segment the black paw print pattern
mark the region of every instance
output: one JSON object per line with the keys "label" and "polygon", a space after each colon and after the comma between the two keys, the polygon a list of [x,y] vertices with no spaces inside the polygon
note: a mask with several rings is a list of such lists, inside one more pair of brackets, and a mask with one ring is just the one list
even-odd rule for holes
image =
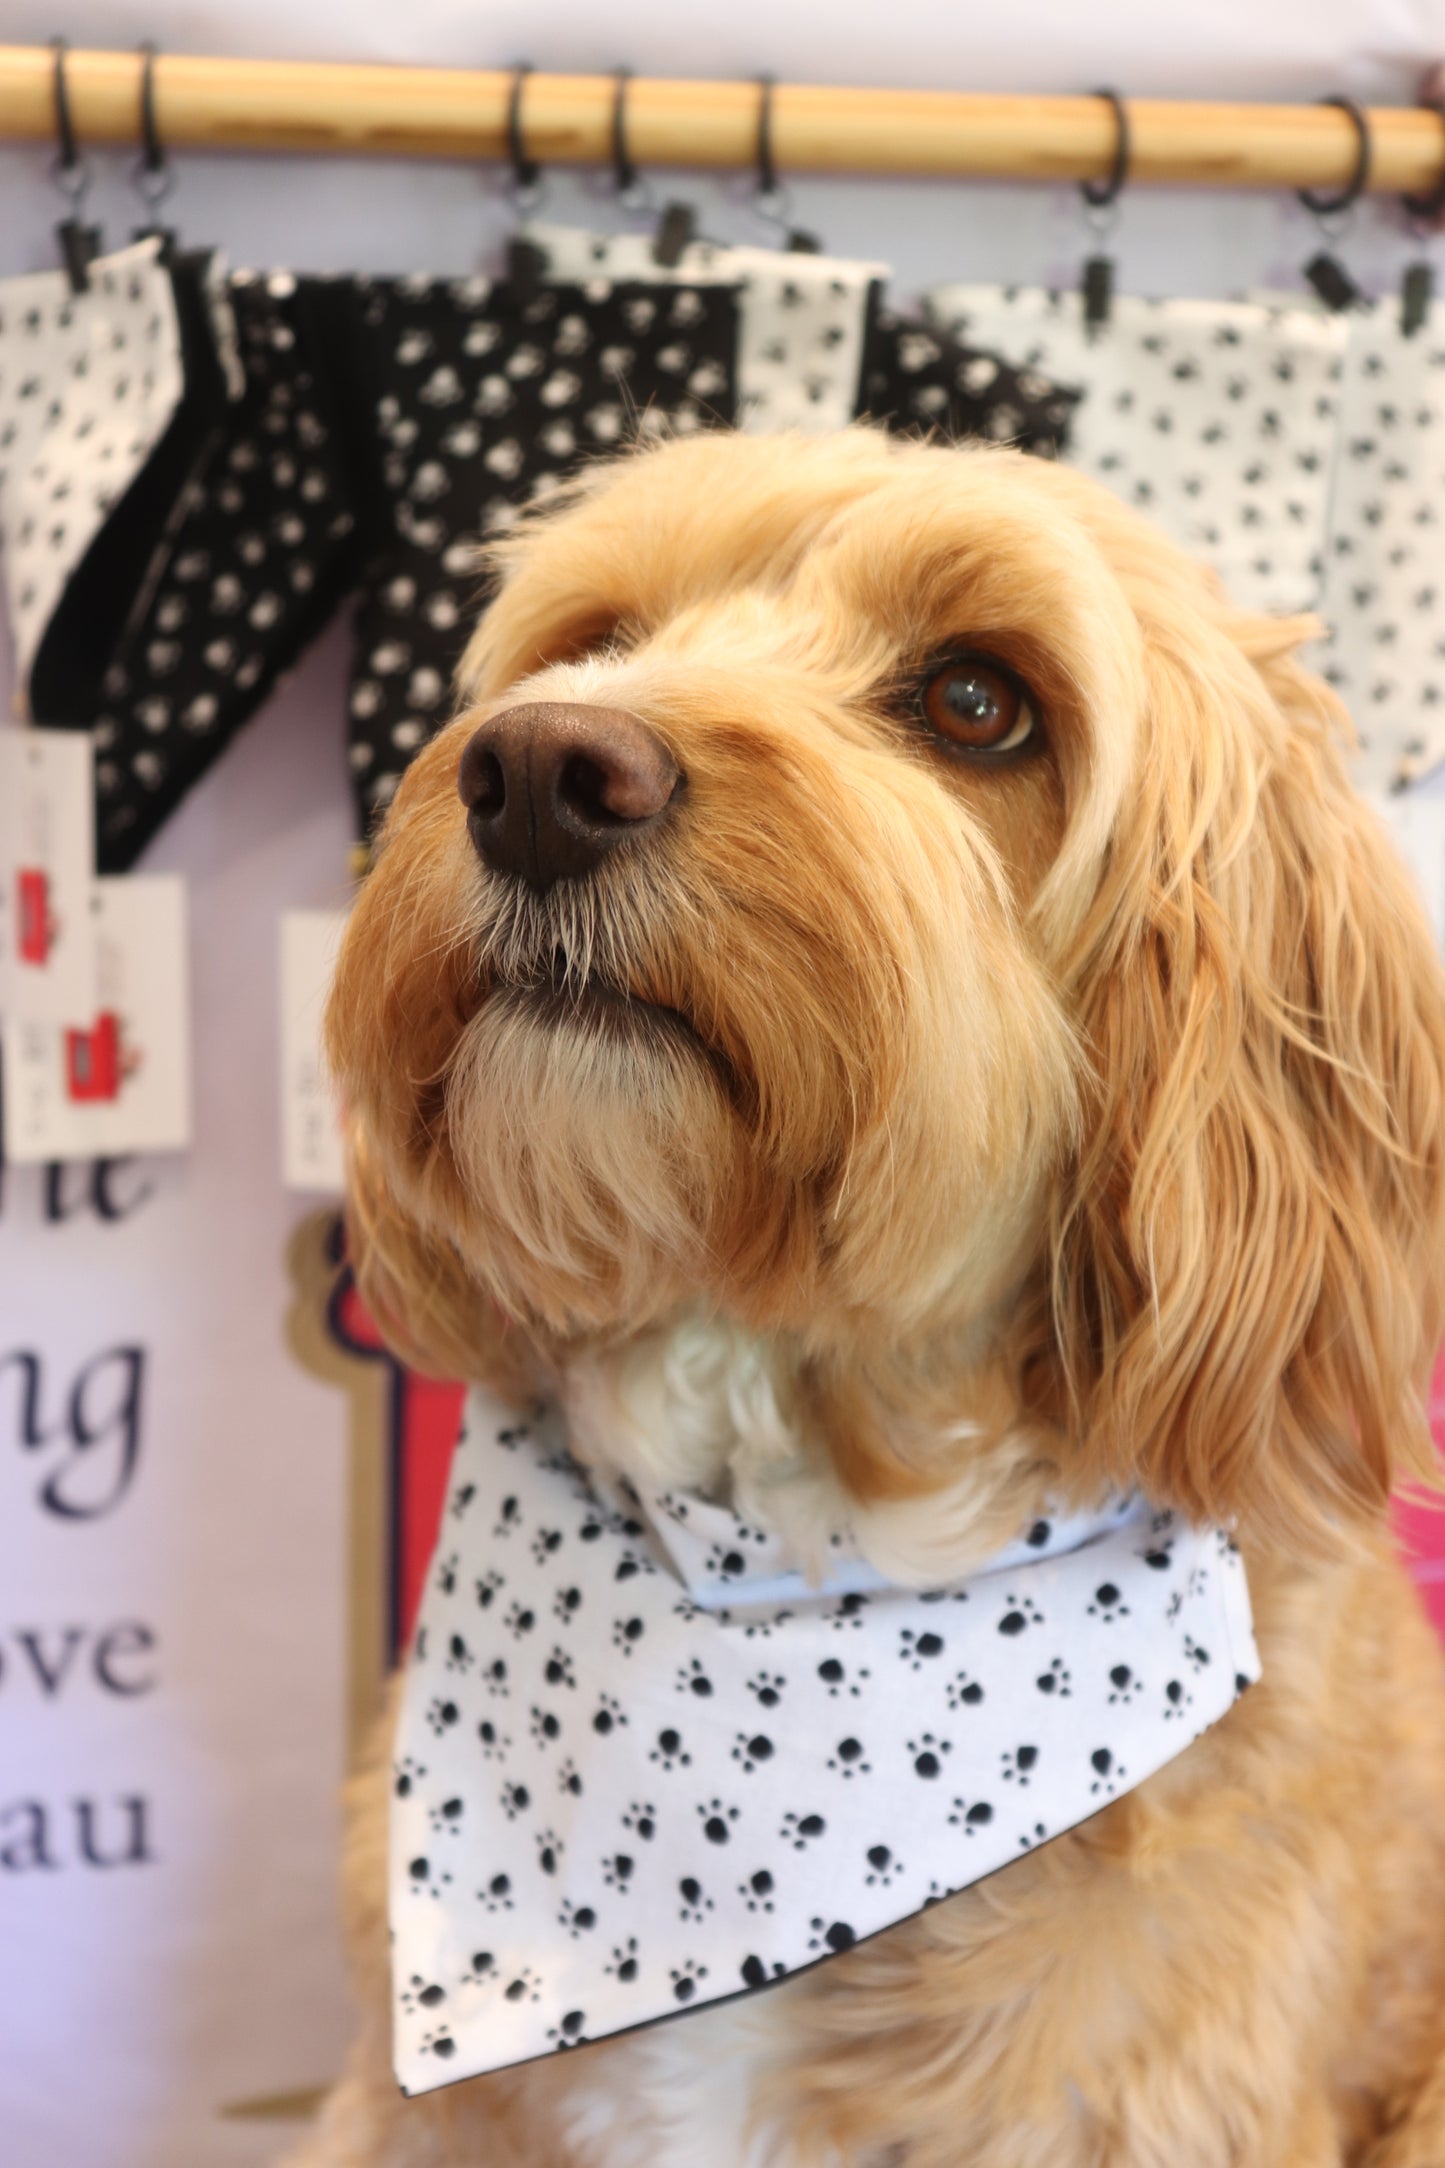
{"label": "black paw print pattern", "polygon": [[863,1743],[859,1738],[850,1734],[838,1740],[825,1764],[829,1770],[846,1781],[858,1776],[871,1774],[872,1766]]}
{"label": "black paw print pattern", "polygon": [[1123,1785],[1128,1771],[1111,1748],[1099,1747],[1092,1751],[1089,1757],[1090,1768],[1094,1773],[1090,1783],[1090,1790],[1093,1795],[1112,1798]]}
{"label": "black paw print pattern", "polygon": [[732,1759],[748,1774],[763,1767],[773,1759],[774,1745],[770,1736],[759,1731],[748,1733],[739,1732],[735,1737],[732,1749]]}
{"label": "black paw print pattern", "polygon": [[817,1676],[830,1699],[846,1698],[859,1699],[871,1674],[867,1666],[855,1665],[851,1668],[839,1657],[829,1656],[817,1665]]}
{"label": "black paw print pattern", "polygon": [[724,1845],[730,1841],[733,1826],[739,1820],[739,1809],[715,1796],[697,1804],[696,1811],[704,1836],[709,1844]]}
{"label": "black paw print pattern", "polygon": [[665,1726],[657,1733],[655,1743],[648,1758],[666,1772],[691,1766],[692,1757],[685,1744],[681,1733],[675,1727]]}
{"label": "black paw print pattern", "polygon": [[952,1752],[952,1742],[929,1731],[922,1731],[916,1739],[910,1738],[906,1745],[906,1751],[916,1777],[931,1781],[939,1777],[942,1773],[944,1759]]}
{"label": "black paw print pattern", "polygon": [[482,535],[510,527],[521,508],[554,492],[588,460],[667,429],[681,433],[732,419],[736,310],[732,293],[718,286],[670,291],[610,285],[556,286],[528,294],[481,279],[408,279],[350,282],[336,311],[336,339],[345,346],[373,470],[371,491],[378,508],[373,553],[356,621],[356,648],[350,693],[352,771],[364,830],[384,811],[409,760],[449,717],[451,677],[478,614],[477,545]]}
{"label": "black paw print pattern", "polygon": [[359,537],[350,481],[341,457],[335,395],[317,335],[312,304],[319,284],[279,272],[264,276],[235,273],[225,287],[245,386],[209,439],[166,532],[162,555],[150,569],[144,607],[132,615],[103,681],[101,710],[94,715],[99,870],[124,871],[342,602],[359,571]]}
{"label": "black paw print pattern", "polygon": [[1045,1617],[1029,1594],[1018,1594],[1011,1590],[1004,1597],[1003,1606],[996,1623],[996,1631],[1007,1639],[1014,1639],[1025,1634],[1033,1627],[1046,1623]]}
{"label": "black paw print pattern", "polygon": [[[829,1958],[1100,1811],[1176,1753],[1256,1675],[1241,1563],[1206,1531],[1157,1527],[1142,1505],[1050,1520],[1048,1542],[1030,1547],[1025,1529],[996,1569],[940,1591],[864,1588],[852,1552],[831,1549],[828,1568],[857,1592],[813,1588],[779,1564],[779,1545],[704,1497],[599,1499],[555,1446],[525,1435],[500,1451],[487,1420],[473,1418],[458,1449],[453,1494],[470,1500],[446,1531],[427,1583],[397,1739],[392,1782],[397,2057],[404,2086],[417,2091],[672,2015]],[[744,1570],[721,1586],[711,1554],[735,1549]],[[657,1570],[618,1573],[655,1542]]]}
{"label": "black paw print pattern", "polygon": [[697,1877],[688,1875],[681,1878],[678,1884],[678,1917],[688,1924],[700,1923],[706,1914],[713,1910],[713,1901]]}

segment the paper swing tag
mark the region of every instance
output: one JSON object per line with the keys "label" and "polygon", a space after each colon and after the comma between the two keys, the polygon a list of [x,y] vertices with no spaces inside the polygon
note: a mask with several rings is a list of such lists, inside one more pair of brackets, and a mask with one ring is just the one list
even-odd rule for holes
{"label": "paper swing tag", "polygon": [[322,1019],[347,918],[342,911],[298,910],[282,915],[280,934],[280,1043],[283,1182],[288,1189],[340,1194],[344,1187],[342,1133],[337,1102],[322,1054]]}
{"label": "paper swing tag", "polygon": [[4,1043],[4,1146],[6,1158],[17,1164],[184,1149],[191,1141],[190,1033],[185,883],[175,875],[97,879],[89,889],[89,914],[94,944],[95,970],[91,999],[79,1016],[57,1023],[20,1010],[7,1016]]}

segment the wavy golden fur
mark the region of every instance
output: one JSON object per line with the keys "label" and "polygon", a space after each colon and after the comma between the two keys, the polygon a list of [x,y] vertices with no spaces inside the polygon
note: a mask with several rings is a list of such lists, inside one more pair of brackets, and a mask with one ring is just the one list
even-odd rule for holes
{"label": "wavy golden fur", "polygon": [[[657,1457],[667,1446],[638,1414],[685,1320],[765,1379],[778,1439],[773,1498],[846,1497],[862,1547],[905,1579],[965,1568],[1050,1497],[1087,1502],[1114,1485],[1236,1529],[1250,1567],[1265,1683],[1162,1775],[1032,1858],[770,1996],[766,2042],[728,2013],[699,2012],[653,2044],[603,2043],[555,2065],[401,2105],[385,2078],[374,1781],[357,1816],[353,1880],[372,1952],[367,2037],[306,2158],[315,2164],[692,2163],[678,2069],[735,2053],[756,2114],[756,2162],[1013,2168],[1441,2168],[1445,2160],[1445,1681],[1436,1649],[1383,1536],[1391,1485],[1432,1469],[1421,1395],[1443,1320],[1445,983],[1409,884],[1346,777],[1339,706],[1293,654],[1316,627],[1239,613],[1213,580],[1095,484],[1004,451],[905,447],[856,431],[838,439],[678,442],[601,469],[497,550],[503,585],[465,657],[462,711],[407,773],[351,924],[329,1017],[329,1045],[354,1121],[352,1228],[364,1287],[398,1344],[451,1372],[561,1394],[588,1452]],[[653,840],[537,897],[477,863],[456,791],[459,755],[478,722],[521,700],[605,705],[641,716],[687,778],[680,813]],[[1030,688],[1043,736],[1028,759],[988,768],[928,740],[910,693],[930,659],[956,643],[1000,657]],[[675,1032],[610,1034],[535,993],[559,973],[670,1011]],[[712,1475],[739,1474],[743,1444],[721,1427]]]}

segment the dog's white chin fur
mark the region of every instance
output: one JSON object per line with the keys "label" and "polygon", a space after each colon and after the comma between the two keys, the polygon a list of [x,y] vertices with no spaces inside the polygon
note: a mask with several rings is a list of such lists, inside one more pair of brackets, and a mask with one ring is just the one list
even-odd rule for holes
{"label": "dog's white chin fur", "polygon": [[622,1351],[577,1359],[562,1374],[561,1395],[570,1446],[582,1460],[652,1487],[692,1489],[726,1501],[744,1518],[784,1538],[798,1569],[814,1579],[824,1572],[833,1534],[845,1530],[867,1562],[901,1586],[926,1586],[963,1575],[1018,1530],[1008,1524],[1020,1458],[1006,1440],[993,1440],[993,1450],[970,1456],[969,1445],[984,1433],[963,1408],[938,1443],[948,1443],[955,1474],[946,1487],[923,1496],[862,1505],[848,1498],[824,1455],[812,1450],[781,1402],[778,1371],[789,1359],[769,1341],[728,1320],[693,1314],[630,1342]]}

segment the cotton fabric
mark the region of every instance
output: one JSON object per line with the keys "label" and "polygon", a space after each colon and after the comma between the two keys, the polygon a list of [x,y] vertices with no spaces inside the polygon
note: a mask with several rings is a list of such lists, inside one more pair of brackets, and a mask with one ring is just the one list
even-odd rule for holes
{"label": "cotton fabric", "polygon": [[407,763],[449,716],[452,675],[484,601],[476,546],[484,533],[505,530],[523,506],[553,492],[588,460],[665,429],[681,434],[733,418],[736,303],[729,287],[681,283],[646,287],[599,278],[584,285],[551,285],[531,295],[488,281],[416,278],[336,283],[331,294],[331,344],[337,370],[349,372],[356,467],[365,470],[370,504],[366,579],[359,605],[350,695],[350,757],[363,832],[388,805]]}
{"label": "cotton fabric", "polygon": [[223,428],[228,400],[240,396],[243,385],[233,380],[234,321],[226,291],[224,262],[214,251],[163,252],[179,332],[182,388],[164,429],[121,494],[108,504],[94,535],[72,565],[47,617],[33,656],[28,692],[29,717],[41,726],[90,730],[103,706],[102,685],[164,561],[168,537],[195,471],[208,455],[215,433]]}
{"label": "cotton fabric", "polygon": [[549,279],[580,280],[595,276],[660,283],[719,282],[737,288],[736,423],[747,434],[773,434],[789,428],[813,435],[845,426],[855,417],[870,293],[888,274],[887,264],[757,247],[723,247],[703,240],[688,245],[675,269],[659,268],[652,259],[652,236],[634,233],[603,235],[580,229],[538,223],[527,228],[527,238],[544,253]]}
{"label": "cotton fabric", "polygon": [[396,1730],[390,1849],[396,2071],[412,2094],[750,1992],[829,1958],[1080,1823],[1178,1755],[1260,1675],[1242,1563],[1228,1538],[1126,1499],[1090,1515],[1040,1522],[968,1579],[922,1594],[888,1585],[837,1535],[824,1585],[810,1589],[773,1535],[699,1495],[602,1484],[573,1462],[551,1420],[523,1417],[477,1390],[469,1398]]}
{"label": "cotton fabric", "polygon": [[1060,457],[1068,443],[1079,394],[1032,365],[1014,366],[999,354],[962,341],[936,327],[887,309],[876,291],[871,298],[857,410],[899,432],[958,441],[976,437],[1046,457]]}
{"label": "cotton fabric", "polygon": [[710,279],[736,283],[739,301],[738,426],[760,435],[791,427],[810,434],[836,429],[864,415],[896,429],[954,439],[977,436],[1053,457],[1062,449],[1076,397],[1032,369],[1015,370],[1001,356],[958,345],[936,329],[887,307],[884,296],[888,265],[753,247],[727,247],[701,240],[687,247],[673,272],[654,266],[650,235],[604,234],[535,222],[526,236],[543,254],[549,277],[582,278],[591,274],[644,279]]}
{"label": "cotton fabric", "polygon": [[1314,608],[1320,600],[1331,478],[1348,330],[1343,318],[1281,304],[1115,298],[1108,323],[1090,337],[1078,292],[963,284],[935,288],[928,297],[928,314],[957,340],[1000,352],[1007,360],[1082,389],[1064,458],[1105,483],[1218,572],[1240,606],[1284,613]]}
{"label": "cotton fabric", "polygon": [[241,387],[186,485],[144,598],[104,679],[102,708],[95,721],[98,861],[103,872],[124,871],[330,616],[356,577],[355,514],[311,323],[306,284],[286,272],[234,273],[225,295],[235,324]]}
{"label": "cotton fabric", "polygon": [[132,482],[167,427],[183,387],[180,338],[171,282],[157,239],[150,239],[92,262],[85,291],[74,293],[65,271],[43,272],[0,282],[0,554],[20,685],[26,686],[37,647],[68,580],[111,509]]}
{"label": "cotton fabric", "polygon": [[1400,334],[1398,297],[1392,296],[1350,312],[1344,323],[1345,337],[1339,447],[1321,606],[1330,635],[1322,656],[1322,671],[1344,696],[1360,733],[1359,779],[1370,788],[1400,788],[1445,762],[1445,422],[1445,305],[1436,303],[1413,338]]}

